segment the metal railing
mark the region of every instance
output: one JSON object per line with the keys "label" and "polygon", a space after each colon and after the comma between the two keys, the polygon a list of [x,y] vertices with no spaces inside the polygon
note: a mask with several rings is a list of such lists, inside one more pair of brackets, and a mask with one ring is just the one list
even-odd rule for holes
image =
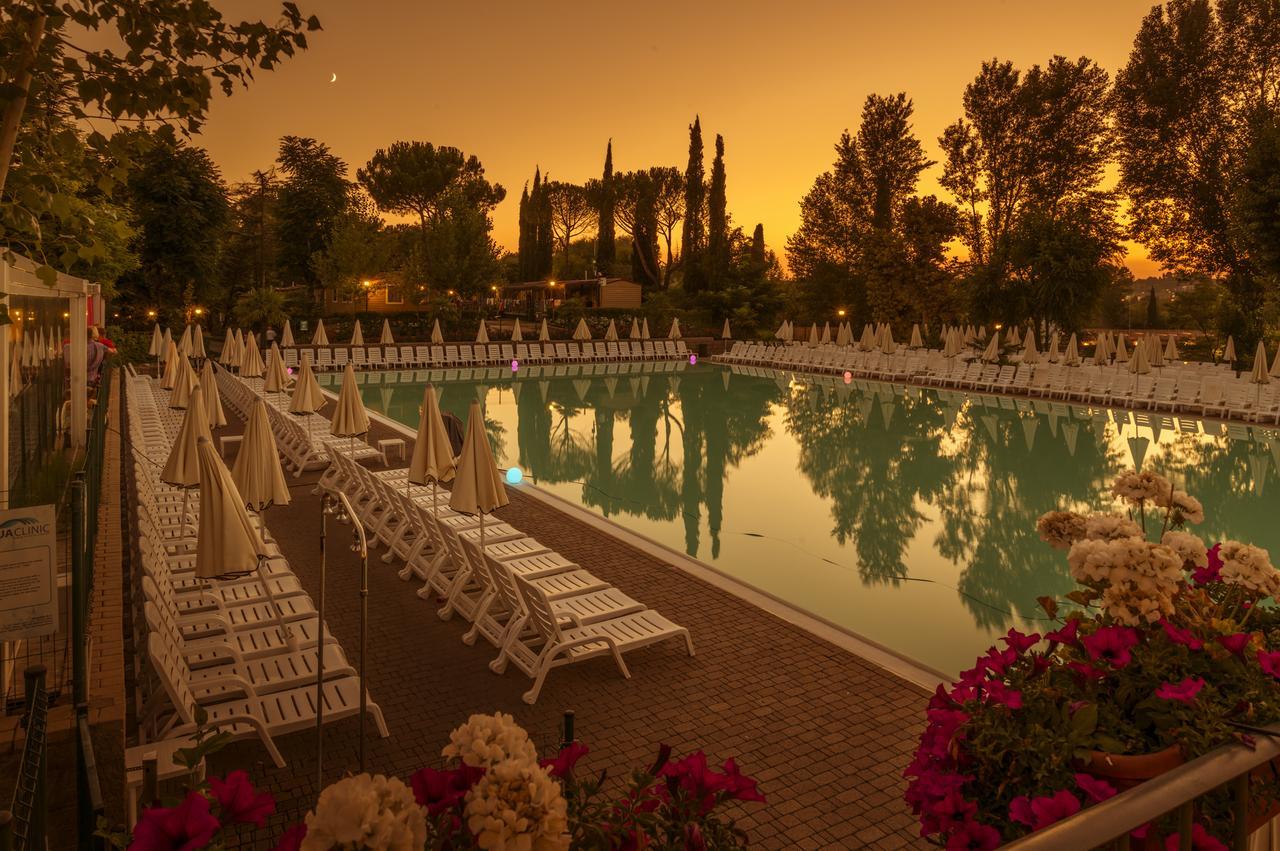
{"label": "metal railing", "polygon": [[1259,730],[1254,747],[1237,744],[1226,745],[1080,812],[1049,827],[1035,832],[1004,847],[1021,851],[1059,851],[1063,849],[1129,849],[1129,832],[1174,815],[1181,851],[1192,851],[1192,829],[1197,801],[1209,794],[1223,790],[1229,794],[1234,830],[1231,843],[1232,851],[1245,851],[1249,846],[1249,817],[1251,775],[1255,770],[1280,756],[1280,725]]}
{"label": "metal railing", "polygon": [[46,668],[37,665],[24,670],[26,708],[22,723],[25,730],[24,745],[9,811],[0,812],[0,851],[22,851],[46,848],[47,802],[47,734],[48,693],[45,689]]}

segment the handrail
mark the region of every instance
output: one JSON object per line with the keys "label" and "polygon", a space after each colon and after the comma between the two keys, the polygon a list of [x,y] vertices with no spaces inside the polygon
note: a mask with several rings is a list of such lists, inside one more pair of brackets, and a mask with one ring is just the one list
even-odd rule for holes
{"label": "handrail", "polygon": [[[1200,797],[1242,778],[1247,781],[1250,772],[1280,755],[1280,724],[1260,729],[1254,747],[1237,744],[1224,745],[1174,769],[1048,827],[1004,846],[1019,851],[1059,851],[1064,848],[1095,848],[1126,836],[1130,832],[1185,806]],[[1235,847],[1243,847],[1244,827],[1238,814]],[[1246,782],[1233,787],[1233,794],[1249,796]],[[1184,846],[1190,848],[1190,833],[1181,838]],[[1236,800],[1235,809],[1239,815],[1243,809]],[[1261,734],[1264,729],[1273,735]]]}

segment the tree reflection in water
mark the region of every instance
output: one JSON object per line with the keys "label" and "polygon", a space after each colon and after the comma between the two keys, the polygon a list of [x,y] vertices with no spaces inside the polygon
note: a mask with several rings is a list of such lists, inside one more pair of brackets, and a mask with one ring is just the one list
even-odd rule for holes
{"label": "tree reflection in water", "polygon": [[[485,419],[498,459],[519,464],[536,483],[581,484],[580,501],[607,516],[629,515],[681,526],[687,554],[717,560],[725,527],[724,500],[727,479],[771,440],[793,442],[797,468],[826,507],[830,537],[851,555],[864,586],[895,587],[922,571],[909,554],[923,541],[952,572],[931,576],[954,587],[978,627],[1006,628],[1014,616],[1037,617],[1036,595],[1071,590],[1064,557],[1040,542],[1033,525],[1040,514],[1053,508],[1104,509],[1109,482],[1126,466],[1147,442],[1144,467],[1161,471],[1205,503],[1209,519],[1200,530],[1209,540],[1231,536],[1269,547],[1280,546],[1280,532],[1273,520],[1280,483],[1267,484],[1280,455],[1272,430],[1233,426],[1230,436],[1187,432],[1172,416],[1146,417],[1069,406],[882,385],[855,388],[829,378],[732,375],[711,365],[668,373],[657,371],[589,378],[524,377],[486,382],[446,382],[440,386],[441,407],[464,417],[471,399],[481,397],[515,412]],[[422,384],[366,386],[365,403],[402,422],[416,425]],[[768,488],[748,475],[737,487]],[[766,530],[783,539],[790,529]],[[508,446],[508,428],[515,432],[515,447]]]}

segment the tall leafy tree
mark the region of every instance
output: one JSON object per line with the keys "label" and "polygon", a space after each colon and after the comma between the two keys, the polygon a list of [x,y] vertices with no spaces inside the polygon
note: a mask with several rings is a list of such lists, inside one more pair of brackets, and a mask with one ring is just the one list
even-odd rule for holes
{"label": "tall leafy tree", "polygon": [[631,238],[631,279],[646,286],[658,286],[662,280],[658,246],[658,230],[657,185],[655,174],[660,169],[649,169],[615,175],[616,186],[615,219],[619,228]]}
{"label": "tall leafy tree", "polygon": [[602,176],[595,194],[598,226],[596,245],[596,265],[599,274],[609,275],[616,260],[614,213],[614,191],[612,146],[610,138],[607,147]]}
{"label": "tall leafy tree", "polygon": [[530,210],[530,196],[528,182],[523,187],[518,210],[517,276],[520,281],[530,280],[532,276],[529,272],[530,264],[532,257],[532,234],[533,226]]}
{"label": "tall leafy tree", "polygon": [[477,206],[462,192],[455,191],[448,194],[444,202],[447,210],[428,223],[427,237],[420,254],[415,253],[409,262],[411,279],[426,281],[429,288],[438,292],[453,290],[459,294],[473,295],[485,293],[500,274],[499,249],[492,237],[492,220],[488,210]]}
{"label": "tall leafy tree", "polygon": [[[29,103],[41,99],[61,117],[73,121],[92,118],[110,122],[168,121],[189,132],[199,131],[216,88],[227,95],[251,81],[256,70],[269,70],[307,45],[306,32],[321,28],[315,16],[305,18],[295,3],[283,3],[279,22],[226,21],[218,7],[205,0],[82,0],[69,4],[46,0],[13,0],[5,4],[0,27],[0,182],[0,226],[9,231],[15,221],[68,216],[74,201],[66,186],[47,182],[21,194],[5,191]],[[108,135],[94,130],[80,141],[97,155],[116,161],[97,178],[96,189],[107,194],[126,177],[129,163],[128,134]],[[83,42],[86,33],[106,31],[125,45],[123,52]],[[90,228],[77,252],[88,262],[104,251]],[[57,260],[66,269],[76,258],[64,250]],[[99,219],[106,235],[116,226],[107,217]],[[50,281],[55,271],[46,265],[39,273]]]}
{"label": "tall leafy tree", "polygon": [[[1113,135],[1108,97],[1109,76],[1087,57],[1071,60],[1056,55],[1044,66],[1035,65],[1024,74],[1007,61],[986,61],[963,95],[964,116],[945,130],[940,139],[945,158],[942,182],[965,210],[960,234],[968,250],[967,279],[971,307],[979,316],[1010,321],[1037,320],[1047,336],[1049,322],[1075,328],[1092,309],[1101,291],[1098,282],[1114,274],[1119,246],[1115,195],[1100,188],[1104,169],[1113,151]],[[1050,261],[1070,242],[1083,249],[1076,263]],[[1087,257],[1093,268],[1081,268]]]}
{"label": "tall leafy tree", "polygon": [[564,265],[568,265],[570,248],[575,238],[587,232],[596,221],[596,210],[584,186],[556,181],[547,184],[544,188],[548,195],[548,200],[551,210],[551,230],[554,241],[561,249]]}
{"label": "tall leafy tree", "polygon": [[319,281],[326,287],[343,296],[349,297],[354,311],[358,292],[363,281],[387,271],[393,248],[393,237],[386,232],[372,200],[362,192],[353,190],[346,208],[337,216],[328,245],[312,257],[312,264]]}
{"label": "tall leafy tree", "polygon": [[336,218],[345,210],[349,196],[350,184],[346,177],[346,163],[331,152],[327,145],[310,138],[286,136],[281,139],[277,161],[282,176],[277,195],[276,214],[279,243],[277,261],[282,282],[303,284],[314,288],[321,284],[312,264],[312,256],[328,247]]}
{"label": "tall leafy tree", "polygon": [[763,224],[758,222],[752,234],[751,259],[755,262],[761,264],[765,264],[765,252],[766,248],[765,244]]}
{"label": "tall leafy tree", "polygon": [[365,166],[357,171],[357,179],[382,212],[416,216],[424,233],[429,220],[438,216],[446,202],[446,194],[459,187],[466,187],[468,192],[474,192],[476,203],[490,207],[502,200],[493,198],[494,194],[504,193],[500,186],[490,184],[484,179],[484,167],[475,155],[467,155],[457,148],[416,141],[411,142],[397,141],[388,148],[377,150]]}
{"label": "tall leafy tree", "polygon": [[689,128],[690,135],[688,158],[685,174],[685,223],[682,232],[681,256],[685,265],[684,288],[695,293],[706,288],[705,270],[702,259],[706,244],[705,218],[706,194],[703,144],[699,117],[695,116],[695,121]]}
{"label": "tall leafy tree", "polygon": [[544,180],[540,167],[536,167],[527,207],[527,227],[526,244],[521,245],[520,266],[524,280],[535,280],[544,279],[552,273],[555,239],[552,231],[553,219],[551,200],[549,196],[550,177]]}
{"label": "tall leafy tree", "polygon": [[707,203],[707,282],[709,288],[716,289],[723,285],[728,269],[730,258],[725,168],[724,161],[724,145],[722,136],[717,133]]}
{"label": "tall leafy tree", "polygon": [[138,230],[135,246],[141,265],[140,295],[147,305],[183,305],[188,292],[199,304],[211,301],[218,278],[218,250],[230,218],[230,202],[220,172],[204,149],[183,143],[169,134],[157,134],[128,177],[128,194]]}
{"label": "tall leafy tree", "polygon": [[666,257],[661,278],[661,286],[665,289],[669,287],[674,273],[683,263],[683,256],[675,253],[675,230],[685,219],[685,187],[683,177],[677,167],[653,167],[649,171],[653,184],[657,234],[662,238]]}
{"label": "tall leafy tree", "polygon": [[1280,110],[1280,39],[1275,4],[1261,0],[1173,0],[1154,7],[1142,22],[1126,66],[1118,73],[1114,92],[1122,190],[1129,196],[1132,231],[1155,259],[1176,270],[1203,273],[1226,284],[1229,315],[1226,328],[1247,351],[1262,332],[1262,307],[1268,283],[1259,272],[1259,255],[1235,193],[1243,180],[1253,139]]}

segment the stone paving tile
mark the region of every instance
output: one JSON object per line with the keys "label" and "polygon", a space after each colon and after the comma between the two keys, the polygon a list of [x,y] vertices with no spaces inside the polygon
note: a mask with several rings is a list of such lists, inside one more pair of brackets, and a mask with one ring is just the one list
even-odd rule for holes
{"label": "stone paving tile", "polygon": [[[743,771],[758,778],[770,803],[745,805],[734,813],[756,848],[924,847],[902,798],[902,773],[920,730],[926,693],[879,668],[513,489],[510,504],[496,515],[691,630],[697,655],[690,659],[675,641],[628,654],[631,680],[624,680],[606,657],[554,671],[534,707],[520,700],[530,681],[512,667],[499,677],[486,668],[496,652],[482,640],[470,647],[459,640],[466,627],[461,619],[440,620],[436,606],[415,596],[416,584],[397,579],[398,562],[383,565],[376,549],[370,561],[367,680],[372,699],[381,706],[391,731],[390,739],[378,739],[371,721],[366,728],[366,767],[404,778],[423,765],[438,765],[449,731],[472,713],[500,710],[513,714],[545,752],[556,747],[562,711],[575,711],[578,737],[592,748],[582,765],[618,777],[650,763],[660,743],[671,743],[678,754],[702,747],[714,763],[734,756]],[[245,845],[272,847],[268,839],[304,816],[317,795],[316,735],[309,731],[278,738],[289,765],[277,771],[255,740],[234,744],[210,760],[213,774],[243,766],[278,799],[280,810],[264,831],[240,836]],[[267,524],[313,599],[319,583],[319,498],[310,492],[316,473],[293,479],[293,504],[267,510]],[[344,546],[351,530],[331,524],[325,619],[358,668],[359,562]],[[322,739],[325,784],[358,770],[358,720],[349,718],[325,727]],[[370,441],[386,435],[377,423]]]}

